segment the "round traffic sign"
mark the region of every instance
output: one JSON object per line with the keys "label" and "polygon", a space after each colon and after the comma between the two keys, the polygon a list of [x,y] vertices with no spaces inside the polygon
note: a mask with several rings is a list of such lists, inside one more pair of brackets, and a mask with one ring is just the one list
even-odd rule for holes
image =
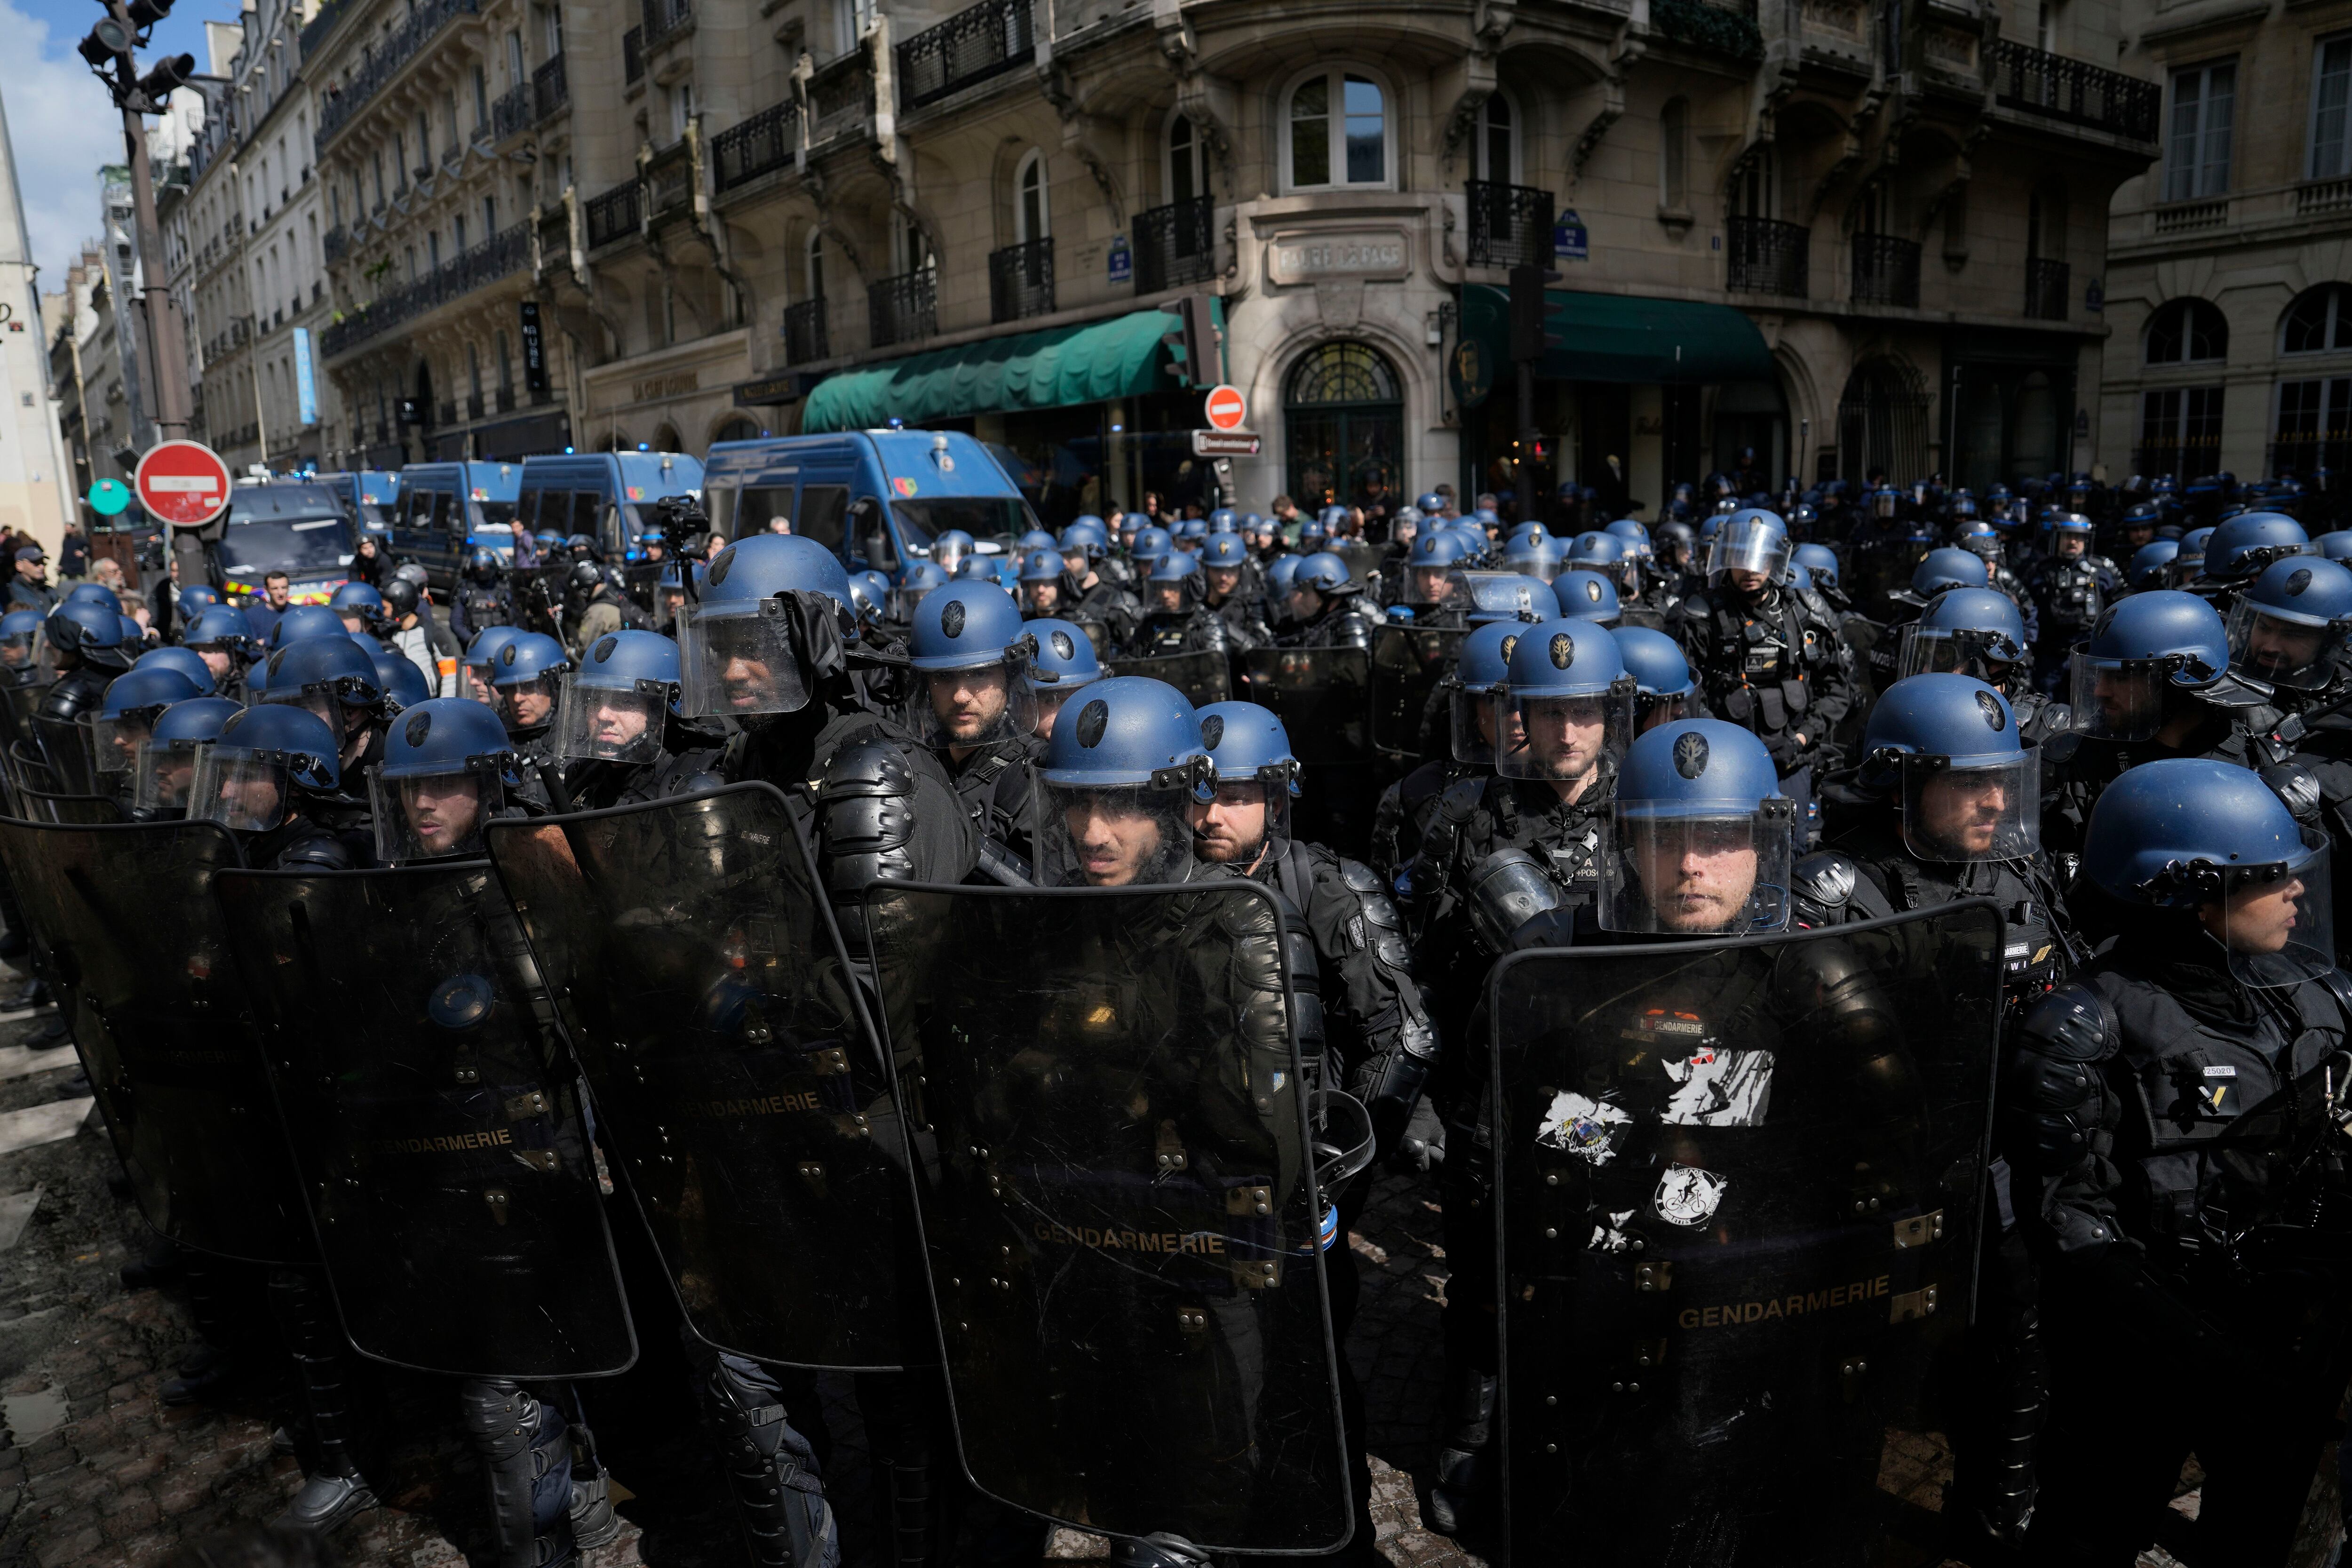
{"label": "round traffic sign", "polygon": [[1207,393],[1205,403],[1205,416],[1212,426],[1219,430],[1236,430],[1245,423],[1247,410],[1245,399],[1240,390],[1229,384],[1219,384]]}
{"label": "round traffic sign", "polygon": [[114,516],[125,511],[131,500],[131,490],[116,479],[107,478],[98,479],[90,486],[86,498],[89,505],[101,516]]}
{"label": "round traffic sign", "polygon": [[141,458],[134,478],[134,489],[148,511],[168,525],[189,527],[204,525],[220,513],[228,504],[231,479],[226,464],[218,455],[204,444],[187,440],[169,440],[158,444]]}

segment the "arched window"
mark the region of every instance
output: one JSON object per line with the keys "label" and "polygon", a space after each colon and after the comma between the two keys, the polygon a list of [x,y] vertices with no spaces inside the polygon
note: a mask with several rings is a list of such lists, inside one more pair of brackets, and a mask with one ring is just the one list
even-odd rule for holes
{"label": "arched window", "polygon": [[2311,353],[2352,350],[2352,288],[2339,282],[2311,289],[2296,299],[2285,313],[2282,322],[2280,352],[2286,354]]}
{"label": "arched window", "polygon": [[1050,237],[1050,224],[1046,173],[1042,151],[1033,149],[1022,158],[1016,169],[1014,181],[1013,223],[1014,243],[1024,244]]}
{"label": "arched window", "polygon": [[1319,70],[1297,82],[1290,90],[1285,120],[1286,187],[1293,190],[1343,187],[1382,187],[1390,184],[1389,121],[1385,89],[1369,75],[1339,68]]}
{"label": "arched window", "polygon": [[730,441],[756,439],[761,435],[761,428],[748,416],[737,415],[728,417],[714,433],[712,438],[714,443]]}
{"label": "arched window", "polygon": [[1168,122],[1163,189],[1167,202],[1171,205],[1192,202],[1207,193],[1206,173],[1201,137],[1188,116],[1179,113],[1171,115]]}
{"label": "arched window", "polygon": [[1496,183],[1518,183],[1520,170],[1518,118],[1508,96],[1499,89],[1486,97],[1480,107],[1476,154],[1476,177]]}
{"label": "arched window", "polygon": [[1392,498],[1402,477],[1403,409],[1400,380],[1391,363],[1376,350],[1361,342],[1334,342],[1311,349],[1293,368],[1285,386],[1284,418],[1287,445],[1289,493],[1305,508],[1337,502],[1358,504]]}
{"label": "arched window", "polygon": [[1688,108],[1686,100],[1675,98],[1661,110],[1658,175],[1660,206],[1671,210],[1685,210],[1687,206],[1687,180]]}
{"label": "arched window", "polygon": [[657,452],[674,453],[682,450],[682,444],[678,434],[673,426],[665,423],[656,429],[652,444],[652,449]]}
{"label": "arched window", "polygon": [[2148,366],[2218,362],[2227,357],[2228,323],[2216,306],[2199,299],[2185,298],[2168,302],[2152,315],[2146,334],[2145,362]]}
{"label": "arched window", "polygon": [[812,229],[807,239],[805,252],[805,299],[812,300],[822,300],[825,296],[825,268],[823,236],[820,230]]}

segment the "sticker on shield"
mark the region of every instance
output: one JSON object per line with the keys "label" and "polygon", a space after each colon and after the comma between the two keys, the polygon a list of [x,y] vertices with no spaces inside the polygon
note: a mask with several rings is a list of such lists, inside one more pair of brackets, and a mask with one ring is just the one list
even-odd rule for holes
{"label": "sticker on shield", "polygon": [[1632,1123],[1632,1115],[1616,1106],[1598,1101],[1574,1091],[1561,1091],[1556,1094],[1537,1131],[1537,1145],[1556,1148],[1582,1158],[1596,1166],[1608,1163],[1614,1156],[1617,1128]]}
{"label": "sticker on shield", "polygon": [[1659,1117],[1662,1123],[1675,1125],[1749,1126],[1762,1124],[1768,1108],[1774,1058],[1771,1051],[1723,1049],[1703,1045],[1686,1058],[1664,1059],[1660,1067],[1675,1086]]}
{"label": "sticker on shield", "polygon": [[1727,1184],[1727,1178],[1697,1167],[1673,1165],[1664,1168],[1649,1206],[1656,1218],[1679,1226],[1696,1227],[1705,1225],[1717,1212]]}

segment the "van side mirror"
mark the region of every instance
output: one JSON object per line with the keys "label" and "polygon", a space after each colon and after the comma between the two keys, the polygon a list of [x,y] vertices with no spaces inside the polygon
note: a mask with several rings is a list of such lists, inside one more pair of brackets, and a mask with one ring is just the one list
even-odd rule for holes
{"label": "van side mirror", "polygon": [[892,536],[879,501],[870,495],[855,500],[850,508],[851,529],[850,537],[854,539],[869,569],[885,572],[897,570],[898,560]]}

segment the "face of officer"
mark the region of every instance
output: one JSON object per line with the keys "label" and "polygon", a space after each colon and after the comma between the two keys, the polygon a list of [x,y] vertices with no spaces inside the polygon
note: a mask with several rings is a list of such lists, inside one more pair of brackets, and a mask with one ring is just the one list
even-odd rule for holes
{"label": "face of officer", "polygon": [[[1505,703],[1500,706],[1508,745],[1499,748],[1502,754],[1518,753],[1527,747],[1527,731],[1517,704]],[[1475,709],[1475,719],[1481,739],[1490,750],[1496,749],[1496,733],[1497,705],[1482,700]]]}
{"label": "face of officer", "polygon": [[1204,576],[1209,595],[1213,601],[1221,603],[1237,590],[1241,576],[1241,568],[1229,566],[1213,566],[1204,568]]}
{"label": "face of officer", "polygon": [[2006,769],[1946,771],[1931,776],[1922,784],[1917,801],[1915,828],[1927,842],[1954,850],[1967,858],[1989,855],[2010,809],[2012,776]]}
{"label": "face of officer", "polygon": [[748,637],[734,646],[713,650],[719,668],[719,683],[722,699],[729,709],[744,712],[762,711],[776,705],[781,696],[781,678],[768,660],[779,655]]}
{"label": "face of officer", "polygon": [[1732,585],[1744,595],[1753,595],[1762,593],[1770,582],[1769,574],[1739,568],[1728,568],[1726,574]]}
{"label": "face of officer", "polygon": [[1525,742],[1540,776],[1556,784],[1582,780],[1591,775],[1601,754],[1607,729],[1605,700],[1599,697],[1529,698],[1517,703],[1525,728]]}
{"label": "face of officer", "polygon": [[1151,606],[1154,611],[1163,614],[1180,613],[1184,607],[1185,585],[1181,582],[1162,582],[1150,584],[1152,602]]}
{"label": "face of officer", "polygon": [[144,721],[127,717],[113,725],[108,734],[109,756],[99,758],[100,772],[130,773],[135,769],[137,755],[152,734],[152,725]]}
{"label": "face of officer", "polygon": [[337,611],[338,617],[347,634],[357,636],[365,634],[367,627],[366,616],[356,606],[346,606]]}
{"label": "face of officer", "polygon": [[1060,584],[1053,581],[1030,581],[1021,585],[1029,608],[1034,615],[1040,616],[1049,615],[1058,607],[1061,597]]}
{"label": "face of officer", "polygon": [[2093,698],[2108,731],[2117,733],[2145,732],[2159,724],[2163,708],[2161,679],[2118,668],[2099,668],[2094,672]]}
{"label": "face of officer", "polygon": [[285,799],[285,789],[281,779],[274,772],[256,771],[243,773],[225,783],[221,793],[232,818],[257,822],[272,822],[278,816]]}
{"label": "face of officer", "polygon": [[2274,679],[2304,669],[2316,661],[2327,637],[2324,628],[2303,626],[2257,614],[2252,619],[2244,658],[2249,673],[2263,679]]}
{"label": "face of officer", "polygon": [[175,749],[162,755],[157,761],[154,776],[159,805],[167,808],[184,806],[194,767],[193,752]]}
{"label": "face of officer", "polygon": [[2059,559],[2070,561],[2079,559],[2087,552],[2088,540],[2079,532],[2060,532],[2056,540],[2056,553]]}
{"label": "face of officer", "polygon": [[2290,877],[2275,881],[2248,883],[2230,892],[2224,899],[2200,904],[2198,912],[2200,923],[2233,952],[2253,955],[2273,954],[2284,950],[2297,924],[2297,905],[2306,888],[2301,878]]}
{"label": "face of officer", "polygon": [[537,677],[525,681],[497,689],[502,714],[510,729],[527,729],[545,724],[551,715],[556,697],[552,678]]}
{"label": "face of officer", "polygon": [[428,854],[439,855],[452,852],[477,831],[481,818],[481,788],[479,781],[469,774],[431,776],[401,780],[401,806],[413,836]]}
{"label": "face of officer", "polygon": [[1162,822],[1130,792],[1082,795],[1071,800],[1064,808],[1065,826],[1076,857],[1082,880],[1090,887],[1118,887],[1132,884],[1163,845]]}
{"label": "face of officer", "polygon": [[[225,685],[230,675],[234,663],[233,657],[226,648],[219,645],[202,645],[194,648],[214,678],[216,684]],[[6,658],[5,652],[0,649],[0,658]],[[10,659],[13,664],[20,661]]]}
{"label": "face of officer", "polygon": [[0,668],[14,669],[26,668],[31,662],[32,653],[30,639],[26,637],[12,637],[0,641]]}
{"label": "face of officer", "polygon": [[1303,622],[1311,621],[1318,615],[1324,603],[1322,595],[1313,588],[1305,586],[1295,586],[1287,601],[1288,609],[1295,619]]}
{"label": "face of officer", "polygon": [[1252,863],[1257,858],[1266,841],[1271,809],[1265,784],[1256,780],[1243,780],[1219,784],[1213,801],[1191,806],[1196,853],[1204,860],[1218,863]]}
{"label": "face of officer", "polygon": [[1009,701],[1010,674],[1003,665],[971,669],[935,671],[928,673],[929,698],[935,717],[953,744],[978,745],[1002,720]]}
{"label": "face of officer", "polygon": [[1751,826],[1747,819],[1721,821],[1676,819],[1639,825],[1631,842],[1634,869],[1663,929],[1676,931],[1711,931],[1727,930],[1743,917],[1756,884],[1759,859]]}
{"label": "face of officer", "polygon": [[588,716],[588,741],[600,747],[625,748],[642,737],[648,728],[649,715],[642,701],[634,700],[633,695],[606,690],[598,692]]}

